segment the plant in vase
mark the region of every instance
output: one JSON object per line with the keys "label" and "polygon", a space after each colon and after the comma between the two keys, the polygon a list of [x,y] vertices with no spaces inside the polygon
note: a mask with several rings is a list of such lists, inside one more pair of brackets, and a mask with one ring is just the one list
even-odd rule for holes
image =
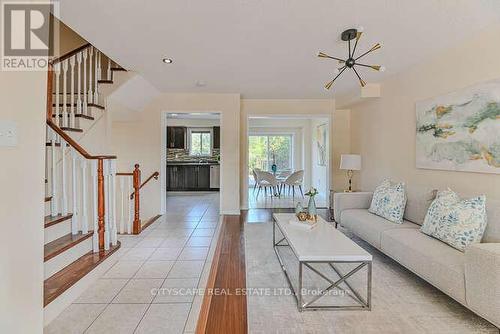
{"label": "plant in vase", "polygon": [[309,191],[304,195],[309,196],[308,211],[309,217],[310,215],[311,220],[316,221],[317,219],[317,210],[315,200],[315,196],[319,193],[317,189],[313,187],[311,187]]}

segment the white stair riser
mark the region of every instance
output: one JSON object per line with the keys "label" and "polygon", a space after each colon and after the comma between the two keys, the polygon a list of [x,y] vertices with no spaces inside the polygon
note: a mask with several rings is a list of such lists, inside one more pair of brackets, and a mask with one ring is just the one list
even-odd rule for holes
{"label": "white stair riser", "polygon": [[44,263],[44,279],[48,278],[73,262],[85,254],[92,250],[92,238],[90,237],[76,245],[65,251],[55,257]]}
{"label": "white stair riser", "polygon": [[54,225],[48,227],[44,229],[44,240],[45,244],[46,244],[52,241],[70,233],[71,233],[71,219],[69,219]]}

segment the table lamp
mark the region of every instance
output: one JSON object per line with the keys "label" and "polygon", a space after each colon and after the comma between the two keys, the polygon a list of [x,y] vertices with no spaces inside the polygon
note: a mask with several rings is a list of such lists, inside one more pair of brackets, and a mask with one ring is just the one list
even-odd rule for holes
{"label": "table lamp", "polygon": [[347,170],[348,181],[349,183],[349,188],[344,191],[346,192],[352,192],[352,183],[353,171],[356,170],[361,170],[361,157],[360,155],[352,154],[342,154],[341,156],[340,169],[343,170]]}

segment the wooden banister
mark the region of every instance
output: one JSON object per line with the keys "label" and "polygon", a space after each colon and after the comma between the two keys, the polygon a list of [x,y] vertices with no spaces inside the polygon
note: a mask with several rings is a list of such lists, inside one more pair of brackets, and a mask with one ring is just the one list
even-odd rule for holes
{"label": "wooden banister", "polygon": [[55,64],[71,57],[81,51],[91,46],[90,42],[85,44],[73,50],[66,53],[61,56],[54,58],[50,61],[51,64]]}
{"label": "wooden banister", "polygon": [[133,177],[134,197],[135,195],[134,208],[133,234],[138,234],[141,232],[140,211],[140,197],[139,192],[141,181],[141,172],[139,168],[139,164],[135,164],[134,168]]}
{"label": "wooden banister", "polygon": [[[154,178],[156,180],[158,180],[159,174],[160,173],[156,171],[151,175],[140,185],[139,190],[145,186],[148,182]],[[130,195],[130,199],[133,199],[134,197],[135,192]]]}

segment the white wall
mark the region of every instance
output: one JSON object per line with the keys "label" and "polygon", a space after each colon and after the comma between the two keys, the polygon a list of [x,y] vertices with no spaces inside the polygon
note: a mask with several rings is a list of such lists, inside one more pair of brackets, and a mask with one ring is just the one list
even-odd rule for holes
{"label": "white wall", "polygon": [[185,119],[171,118],[167,118],[167,125],[170,126],[175,126],[196,127],[207,127],[220,126],[220,120],[218,119]]}
{"label": "white wall", "polygon": [[47,74],[43,72],[0,72],[0,121],[14,121],[17,127],[18,141],[17,147],[0,147],[0,182],[2,189],[0,196],[0,221],[2,225],[2,232],[0,236],[0,333],[42,333],[43,323],[43,256],[44,234],[43,228],[45,185],[45,126],[46,104],[46,82]]}

